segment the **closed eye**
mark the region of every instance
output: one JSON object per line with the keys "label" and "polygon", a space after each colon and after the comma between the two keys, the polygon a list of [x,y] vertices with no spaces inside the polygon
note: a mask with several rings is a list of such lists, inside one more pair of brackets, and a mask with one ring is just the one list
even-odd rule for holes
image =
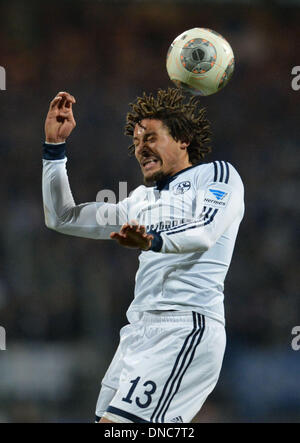
{"label": "closed eye", "polygon": [[156,137],[152,135],[150,136],[146,136],[144,140],[146,142],[152,143],[156,141]]}
{"label": "closed eye", "polygon": [[[152,143],[156,141],[156,137],[152,133],[150,134],[145,134],[143,138],[143,143],[147,142]],[[140,139],[136,137],[133,137],[133,140],[135,148],[139,147]]]}

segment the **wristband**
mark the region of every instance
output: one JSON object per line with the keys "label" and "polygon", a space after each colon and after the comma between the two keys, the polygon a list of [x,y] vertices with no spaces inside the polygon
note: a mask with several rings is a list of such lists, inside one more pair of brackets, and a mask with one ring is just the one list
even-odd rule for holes
{"label": "wristband", "polygon": [[163,244],[163,241],[161,236],[160,233],[159,233],[155,231],[151,230],[146,233],[154,236],[152,237],[154,237],[152,241],[151,246],[149,249],[155,252],[160,252]]}
{"label": "wristband", "polygon": [[66,144],[65,142],[58,144],[52,144],[44,142],[43,145],[43,159],[48,160],[59,160],[64,159],[66,155]]}

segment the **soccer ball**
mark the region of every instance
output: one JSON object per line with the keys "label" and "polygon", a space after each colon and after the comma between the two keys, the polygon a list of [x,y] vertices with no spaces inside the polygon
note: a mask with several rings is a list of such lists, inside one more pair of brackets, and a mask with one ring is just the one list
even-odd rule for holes
{"label": "soccer ball", "polygon": [[219,34],[211,29],[203,28],[193,28],[182,33],[175,39],[168,50],[166,64],[168,74],[170,78],[177,86],[182,88],[195,95],[201,95],[205,96],[213,94],[221,90],[229,82],[234,70],[234,55],[230,44]]}

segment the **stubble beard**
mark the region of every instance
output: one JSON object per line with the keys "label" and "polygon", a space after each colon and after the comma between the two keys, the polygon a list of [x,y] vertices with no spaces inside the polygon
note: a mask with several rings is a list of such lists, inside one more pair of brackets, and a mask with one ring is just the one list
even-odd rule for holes
{"label": "stubble beard", "polygon": [[156,184],[156,182],[163,180],[166,176],[166,174],[162,171],[158,171],[154,173],[151,176],[147,177],[144,176],[144,182],[145,186],[150,187]]}

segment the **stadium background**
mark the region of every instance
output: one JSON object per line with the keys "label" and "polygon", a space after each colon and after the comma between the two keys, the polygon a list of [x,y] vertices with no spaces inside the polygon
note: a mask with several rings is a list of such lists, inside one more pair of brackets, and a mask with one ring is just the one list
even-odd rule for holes
{"label": "stadium background", "polygon": [[68,171],[73,194],[77,203],[94,200],[99,189],[112,189],[118,194],[119,181],[128,181],[128,192],[140,184],[141,176],[138,165],[127,154],[128,139],[122,134],[128,104],[143,92],[171,86],[165,70],[165,55],[172,39],[186,29],[197,26],[209,27],[223,34],[232,45],[236,56],[236,69],[230,84],[217,95],[200,99],[207,108],[214,132],[213,153],[207,160],[222,159],[232,162],[238,169],[245,183],[246,211],[225,287],[228,345],[219,383],[195,421],[199,422],[258,421],[300,421],[299,352],[291,348],[293,326],[300,324],[299,221],[299,93],[291,88],[291,69],[300,63],[300,17],[299,2],[220,1],[74,1],[0,1],[0,65],[6,68],[6,91],[0,91],[1,202],[0,259],[0,325],[6,328],[8,350],[0,352],[0,422],[92,422],[101,379],[117,346],[119,329],[126,323],[125,312],[132,298],[137,260],[137,252],[123,249],[112,243],[67,237],[48,230],[44,225],[41,194],[41,145],[44,139],[43,126],[50,99],[60,90],[70,91],[78,99],[74,110],[77,126],[68,143]]}

